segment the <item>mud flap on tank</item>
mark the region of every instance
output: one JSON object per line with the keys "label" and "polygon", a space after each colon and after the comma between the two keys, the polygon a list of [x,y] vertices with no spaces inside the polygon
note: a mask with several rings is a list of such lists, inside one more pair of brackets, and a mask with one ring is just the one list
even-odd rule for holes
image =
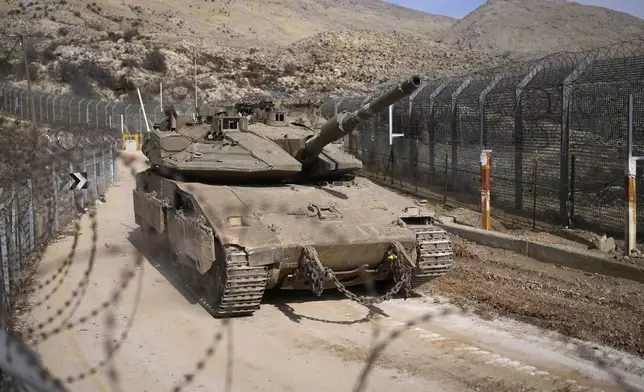
{"label": "mud flap on tank", "polygon": [[133,190],[133,200],[135,215],[135,221],[140,226],[148,225],[153,227],[160,233],[164,233],[166,229],[164,208],[167,207],[166,203],[156,198],[155,195],[136,190]]}
{"label": "mud flap on tank", "polygon": [[167,215],[167,227],[169,240],[174,246],[177,251],[188,256],[196,262],[196,268],[200,274],[206,273],[211,267],[215,259],[215,245],[213,229],[205,225],[205,218],[201,217],[197,218],[191,218],[185,217],[181,211],[171,213]]}

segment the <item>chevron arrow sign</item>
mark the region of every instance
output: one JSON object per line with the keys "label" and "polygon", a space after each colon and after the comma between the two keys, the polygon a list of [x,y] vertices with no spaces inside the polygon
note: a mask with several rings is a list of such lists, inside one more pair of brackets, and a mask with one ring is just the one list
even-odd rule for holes
{"label": "chevron arrow sign", "polygon": [[87,173],[85,172],[73,172],[75,173],[70,173],[70,175],[74,181],[72,185],[71,185],[69,189],[72,190],[87,189],[88,183],[87,177]]}

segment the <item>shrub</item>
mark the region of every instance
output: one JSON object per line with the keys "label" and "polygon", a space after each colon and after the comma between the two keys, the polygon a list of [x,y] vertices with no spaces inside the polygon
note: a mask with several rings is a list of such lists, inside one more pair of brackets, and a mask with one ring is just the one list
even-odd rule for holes
{"label": "shrub", "polygon": [[93,61],[85,60],[80,64],[80,67],[84,73],[92,79],[101,87],[107,88],[113,90],[115,86],[115,79],[111,72],[101,65]]}
{"label": "shrub", "polygon": [[13,70],[12,68],[12,64],[6,59],[0,58],[0,77],[6,78],[7,77],[11,74]]}
{"label": "shrub", "polygon": [[33,45],[29,44],[25,47],[26,54],[29,61],[34,61],[38,60],[39,56],[39,54],[37,50]]}
{"label": "shrub", "polygon": [[95,94],[94,89],[89,79],[78,65],[65,61],[59,63],[58,73],[58,77],[61,82],[69,84],[74,94],[84,96],[94,96]]}
{"label": "shrub", "polygon": [[108,32],[107,37],[110,41],[117,42],[119,39],[123,38],[121,34],[113,32],[109,31],[111,32]]}
{"label": "shrub", "polygon": [[[23,62],[18,62],[13,65],[12,70],[13,75],[16,77],[16,80],[26,80],[27,74]],[[38,73],[39,67],[34,64],[29,64],[29,76],[31,81],[34,81],[38,79]]]}
{"label": "shrub", "polygon": [[123,35],[123,40],[124,38],[125,42],[132,42],[133,38],[134,38],[140,35],[139,31],[138,30],[134,28],[135,29],[132,29],[125,31]]}
{"label": "shrub", "polygon": [[58,46],[58,43],[54,42],[50,42],[49,45],[44,48],[40,54],[41,62],[42,60],[43,64],[47,64],[51,61],[55,60],[56,56],[54,52]]}
{"label": "shrub", "polygon": [[136,90],[136,87],[132,81],[124,75],[121,75],[115,82],[114,88],[114,92],[118,95],[129,93]]}
{"label": "shrub", "polygon": [[162,73],[166,72],[167,68],[166,62],[166,58],[164,54],[160,52],[159,48],[155,48],[147,53],[144,59],[143,66],[144,68],[154,72],[158,72]]}
{"label": "shrub", "polygon": [[123,61],[122,59],[121,66],[122,68],[126,68],[128,67],[135,68],[139,67],[139,66],[138,62],[134,59],[124,59]]}
{"label": "shrub", "polygon": [[285,65],[284,70],[284,75],[294,75],[298,69],[298,67],[293,63],[289,63]]}

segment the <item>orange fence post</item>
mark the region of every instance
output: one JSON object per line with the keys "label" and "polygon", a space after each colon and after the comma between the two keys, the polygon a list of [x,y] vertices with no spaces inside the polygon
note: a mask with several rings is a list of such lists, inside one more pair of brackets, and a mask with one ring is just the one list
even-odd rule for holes
{"label": "orange fence post", "polygon": [[489,231],[491,228],[490,193],[491,161],[491,150],[482,150],[481,155],[481,204],[482,228]]}

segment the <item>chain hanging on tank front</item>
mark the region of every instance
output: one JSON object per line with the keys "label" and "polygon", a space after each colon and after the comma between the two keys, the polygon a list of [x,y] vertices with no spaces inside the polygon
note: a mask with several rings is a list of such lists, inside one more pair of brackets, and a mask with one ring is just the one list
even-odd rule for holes
{"label": "chain hanging on tank front", "polygon": [[381,296],[373,297],[359,296],[349,291],[339,280],[330,268],[323,266],[319,260],[316,249],[311,246],[304,247],[304,253],[296,274],[297,278],[309,281],[311,289],[316,296],[321,295],[327,282],[331,280],[339,291],[343,293],[346,297],[363,305],[371,305],[381,303],[390,299],[394,295],[402,290],[402,294],[406,300],[411,290],[412,265],[411,260],[400,243],[396,241],[391,246],[386,255],[386,259],[391,263],[390,268],[393,274],[394,286]]}

